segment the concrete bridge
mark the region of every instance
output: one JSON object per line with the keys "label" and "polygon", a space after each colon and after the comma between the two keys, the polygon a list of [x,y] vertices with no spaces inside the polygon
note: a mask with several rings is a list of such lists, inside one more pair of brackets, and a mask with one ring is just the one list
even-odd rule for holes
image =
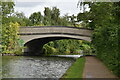
{"label": "concrete bridge", "polygon": [[[44,44],[45,44],[51,41],[65,39],[73,39],[82,40],[91,41],[92,32],[93,31],[88,29],[82,28],[71,27],[57,26],[41,26],[37,27],[33,26],[35,27],[22,27],[20,28],[20,32],[19,34],[21,39],[23,39],[25,43],[24,42],[24,46],[26,46],[25,51],[24,49],[24,53],[28,53],[30,54],[34,53],[34,54],[35,55],[39,55],[43,53],[43,50],[42,49]],[[37,52],[35,53],[33,52]]]}

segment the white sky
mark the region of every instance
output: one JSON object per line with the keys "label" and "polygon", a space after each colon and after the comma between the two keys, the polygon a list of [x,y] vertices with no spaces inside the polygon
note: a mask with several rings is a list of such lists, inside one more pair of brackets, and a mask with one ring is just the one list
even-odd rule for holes
{"label": "white sky", "polygon": [[45,7],[51,7],[49,8],[54,7],[55,7],[59,8],[61,16],[66,15],[64,14],[68,13],[68,15],[73,15],[71,14],[77,15],[80,11],[79,7],[78,9],[77,6],[78,0],[14,0],[16,5],[15,7],[15,11],[22,12],[26,15],[25,16],[29,17],[31,13],[32,14],[34,12],[38,12],[39,10],[42,14],[43,16],[44,12],[43,14],[44,8]]}

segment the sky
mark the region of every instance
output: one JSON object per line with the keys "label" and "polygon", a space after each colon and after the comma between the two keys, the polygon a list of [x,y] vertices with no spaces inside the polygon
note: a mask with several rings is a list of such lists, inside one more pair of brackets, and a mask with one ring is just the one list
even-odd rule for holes
{"label": "sky", "polygon": [[50,8],[55,7],[59,8],[61,16],[64,16],[65,14],[72,15],[72,14],[76,15],[80,12],[80,8],[77,8],[77,6],[78,0],[14,0],[15,4],[15,13],[16,11],[19,12],[23,12],[27,18],[28,17],[32,14],[32,13],[40,11],[43,16],[44,14],[44,7],[49,7]]}

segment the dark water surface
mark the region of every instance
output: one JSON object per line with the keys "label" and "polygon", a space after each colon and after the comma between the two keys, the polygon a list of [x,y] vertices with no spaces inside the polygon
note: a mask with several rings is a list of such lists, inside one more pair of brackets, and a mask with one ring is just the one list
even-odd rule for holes
{"label": "dark water surface", "polygon": [[5,78],[60,78],[66,71],[71,65],[75,60],[70,58],[66,58],[50,57],[33,57],[17,56],[3,56],[2,59],[2,77]]}

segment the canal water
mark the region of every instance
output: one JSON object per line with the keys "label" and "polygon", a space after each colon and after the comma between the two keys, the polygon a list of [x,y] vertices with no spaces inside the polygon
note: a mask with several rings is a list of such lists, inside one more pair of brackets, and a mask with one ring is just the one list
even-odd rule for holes
{"label": "canal water", "polygon": [[60,78],[72,64],[72,62],[73,64],[75,60],[71,58],[67,58],[51,57],[34,57],[18,56],[3,56],[2,59],[2,77],[5,78]]}

